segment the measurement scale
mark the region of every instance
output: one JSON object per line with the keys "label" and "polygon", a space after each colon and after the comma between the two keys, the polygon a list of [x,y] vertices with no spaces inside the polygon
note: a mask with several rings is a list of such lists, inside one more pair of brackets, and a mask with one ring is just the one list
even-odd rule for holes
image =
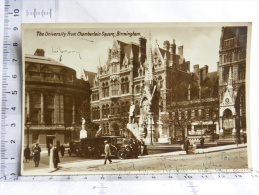
{"label": "measurement scale", "polygon": [[[107,181],[158,181],[162,180],[166,181],[175,180],[186,180],[186,186],[193,189],[196,187],[193,180],[229,180],[242,179],[245,181],[255,180],[259,181],[259,173],[240,173],[198,174],[185,174],[137,175],[85,175],[63,176],[19,176],[21,162],[22,133],[21,128],[23,124],[21,124],[22,118],[21,110],[22,102],[22,67],[21,44],[21,25],[22,21],[31,22],[46,22],[43,18],[48,18],[47,22],[51,22],[55,21],[55,12],[57,9],[57,1],[52,1],[51,6],[45,9],[39,9],[40,5],[36,8],[32,6],[28,7],[33,1],[26,1],[22,3],[22,0],[5,0],[4,5],[4,19],[3,42],[3,57],[1,81],[2,88],[1,101],[1,158],[0,181],[22,181],[26,182],[33,181],[98,181],[102,182],[100,186],[96,185],[95,188],[106,188],[104,184]],[[34,0],[34,4],[42,4],[39,2]]]}
{"label": "measurement scale", "polygon": [[1,107],[1,167],[0,172],[2,177],[6,175],[16,175],[19,171],[20,157],[21,135],[21,108],[22,92],[21,88],[22,78],[21,70],[22,65],[21,56],[21,10],[22,6],[21,1],[9,0],[5,0],[4,7],[4,18],[3,41],[3,52],[2,56],[3,60],[2,65],[2,73],[1,77],[2,82]]}

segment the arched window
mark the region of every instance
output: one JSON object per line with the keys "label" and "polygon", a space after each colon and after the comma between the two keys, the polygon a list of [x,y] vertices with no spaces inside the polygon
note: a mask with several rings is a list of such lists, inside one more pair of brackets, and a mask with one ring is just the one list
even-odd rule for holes
{"label": "arched window", "polygon": [[140,86],[138,85],[136,85],[136,93],[140,93]]}
{"label": "arched window", "polygon": [[124,93],[124,78],[122,78],[121,81],[121,91],[123,95]]}
{"label": "arched window", "polygon": [[225,67],[224,69],[223,67],[223,82],[228,82],[229,72],[229,67]]}
{"label": "arched window", "polygon": [[102,107],[102,118],[106,118],[106,108],[104,104]]}
{"label": "arched window", "polygon": [[135,115],[140,115],[140,112],[139,101],[135,101]]}
{"label": "arched window", "polygon": [[114,104],[111,104],[111,115],[115,115],[115,108]]}
{"label": "arched window", "polygon": [[109,85],[107,81],[105,85],[106,92],[106,96],[104,97],[109,97]]}

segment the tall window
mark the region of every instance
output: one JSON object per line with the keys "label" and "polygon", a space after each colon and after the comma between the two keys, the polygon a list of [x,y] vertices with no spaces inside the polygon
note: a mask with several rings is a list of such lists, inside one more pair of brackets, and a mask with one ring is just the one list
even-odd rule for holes
{"label": "tall window", "polygon": [[116,111],[115,113],[115,105],[113,104],[111,104],[111,115],[115,115]]}
{"label": "tall window", "polygon": [[139,103],[138,101],[135,101],[135,115],[139,115],[140,114],[140,110]]}
{"label": "tall window", "polygon": [[[67,96],[65,96],[64,101],[64,119],[66,126],[71,126],[72,122],[72,110],[73,104],[72,106],[72,101],[71,97]],[[46,120],[45,122],[47,123]]]}
{"label": "tall window", "polygon": [[106,83],[102,83],[102,89],[103,99],[105,97],[109,97],[109,85],[107,81]]}
{"label": "tall window", "polygon": [[102,106],[103,112],[103,118],[107,118],[110,113],[109,112],[109,105],[107,104]]}
{"label": "tall window", "polygon": [[129,81],[127,76],[126,78],[122,78],[121,83],[121,88],[122,94],[126,94],[129,93]]}
{"label": "tall window", "polygon": [[118,95],[119,87],[119,81],[116,79],[111,82],[112,90],[112,94],[113,96],[117,96]]}
{"label": "tall window", "polygon": [[229,67],[225,67],[224,69],[223,67],[223,82],[228,82],[229,72]]}
{"label": "tall window", "polygon": [[[53,96],[49,95],[46,95],[44,101],[44,122],[47,124],[52,124],[53,122],[53,118],[54,104],[54,100]],[[66,110],[69,109],[70,105],[65,105],[65,114],[70,111]],[[72,106],[71,109],[72,110]],[[72,111],[70,112],[72,113]],[[70,118],[72,118],[71,116]]]}
{"label": "tall window", "polygon": [[239,80],[245,80],[245,73],[246,69],[245,71],[245,66],[246,65],[242,64],[238,66],[238,76]]}
{"label": "tall window", "polygon": [[93,93],[92,96],[92,100],[95,101],[99,100],[99,93]]}

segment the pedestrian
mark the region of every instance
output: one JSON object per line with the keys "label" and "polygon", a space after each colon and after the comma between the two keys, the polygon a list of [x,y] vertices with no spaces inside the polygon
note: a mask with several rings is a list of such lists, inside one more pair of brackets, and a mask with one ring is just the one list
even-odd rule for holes
{"label": "pedestrian", "polygon": [[49,167],[51,170],[54,169],[53,156],[53,150],[54,148],[51,143],[49,146],[50,153],[49,158]]}
{"label": "pedestrian", "polygon": [[143,137],[146,138],[147,136],[147,128],[145,124],[143,126]]}
{"label": "pedestrian", "polygon": [[47,144],[48,154],[49,157],[50,155],[50,151],[52,147],[52,145],[51,144]]}
{"label": "pedestrian", "polygon": [[104,150],[105,156],[104,166],[105,165],[107,160],[109,160],[110,163],[112,163],[112,161],[110,157],[110,151],[111,153],[110,147],[110,143],[109,145],[108,141],[104,141],[105,146]]}
{"label": "pedestrian", "polygon": [[236,133],[234,137],[237,148],[239,143],[238,135]]}
{"label": "pedestrian", "polygon": [[141,140],[140,138],[140,152],[141,150],[140,155],[143,156],[144,156],[145,143],[142,138]]}
{"label": "pedestrian", "polygon": [[63,158],[65,151],[65,149],[63,145],[61,145],[60,149],[62,158]]}
{"label": "pedestrian", "polygon": [[39,145],[38,144],[37,142],[35,148],[34,146],[32,151],[33,153],[35,166],[36,167],[40,166],[39,165],[40,157],[41,149]]}
{"label": "pedestrian", "polygon": [[54,168],[57,168],[58,167],[58,163],[60,163],[60,161],[57,146],[56,148],[56,144],[53,149],[53,160]]}
{"label": "pedestrian", "polygon": [[134,139],[133,142],[133,148],[134,158],[136,158],[137,160],[138,156],[138,146],[139,146],[136,139]]}
{"label": "pedestrian", "polygon": [[28,159],[29,161],[31,156],[31,151],[28,145],[27,145],[25,149],[24,150],[24,156],[27,163]]}
{"label": "pedestrian", "polygon": [[188,138],[186,136],[185,141],[185,145],[184,143],[186,154],[188,154],[189,146],[190,146],[190,142]]}
{"label": "pedestrian", "polygon": [[129,144],[129,145],[131,152],[131,157],[134,158],[135,158],[135,147],[132,139],[130,139]]}
{"label": "pedestrian", "polygon": [[199,138],[200,142],[201,148],[204,148],[204,143],[205,139],[202,135],[200,139]]}

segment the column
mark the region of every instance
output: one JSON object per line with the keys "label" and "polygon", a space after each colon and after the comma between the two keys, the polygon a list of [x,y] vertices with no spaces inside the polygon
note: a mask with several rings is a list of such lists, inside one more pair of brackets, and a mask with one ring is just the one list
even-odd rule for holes
{"label": "column", "polygon": [[26,95],[27,101],[27,113],[26,113],[29,118],[30,116],[30,93],[28,90]]}
{"label": "column", "polygon": [[237,132],[236,125],[236,118],[234,114],[233,117],[233,131],[232,132],[234,136]]}
{"label": "column", "polygon": [[64,122],[64,96],[62,92],[59,94],[60,100],[59,104],[60,106],[60,112],[59,110],[60,118],[60,122],[63,126]]}
{"label": "column", "polygon": [[44,91],[41,91],[41,114],[40,123],[43,124],[44,124]]}
{"label": "column", "polygon": [[59,116],[59,93],[60,92],[56,91],[54,93],[54,124],[59,124],[59,119],[60,121]]}
{"label": "column", "polygon": [[221,116],[219,119],[219,128],[220,126],[219,136],[222,138],[224,135],[223,124],[223,120]]}
{"label": "column", "polygon": [[75,122],[75,98],[73,98],[72,102],[73,100],[72,111],[72,124],[76,123]]}

